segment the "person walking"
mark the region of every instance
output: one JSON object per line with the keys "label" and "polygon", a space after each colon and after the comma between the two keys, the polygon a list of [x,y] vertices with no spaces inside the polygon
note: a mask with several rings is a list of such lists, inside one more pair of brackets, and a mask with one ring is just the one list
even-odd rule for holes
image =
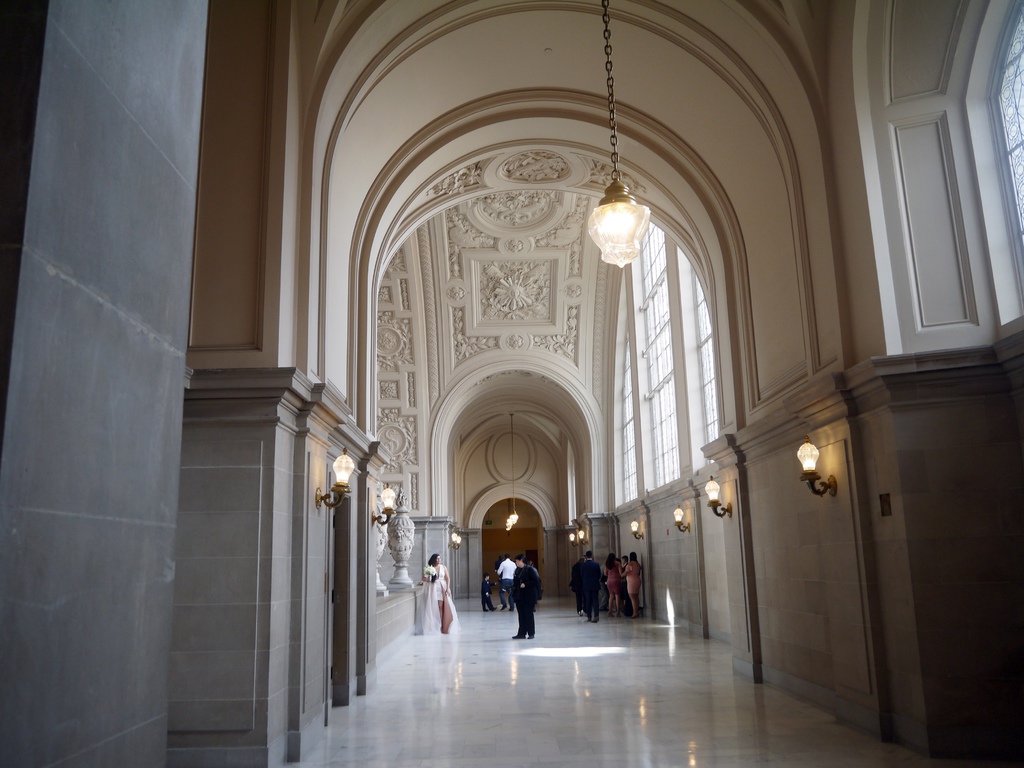
{"label": "person walking", "polygon": [[442,564],[440,554],[436,553],[429,558],[422,582],[424,588],[418,634],[428,635],[445,634],[454,634],[460,631],[460,624],[457,613],[451,597],[448,569]]}
{"label": "person walking", "polygon": [[535,607],[540,595],[541,583],[539,573],[533,566],[525,561],[524,556],[520,554],[516,556],[515,561],[517,568],[513,592],[514,600],[519,619],[519,629],[513,639],[533,639],[535,635]]}
{"label": "person walking", "polygon": [[586,558],[580,557],[573,565],[571,569],[570,584],[570,589],[574,592],[576,600],[577,615],[582,616],[584,612],[584,603],[585,599],[581,571],[581,566]]}
{"label": "person walking", "polygon": [[592,551],[587,550],[584,561],[581,565],[581,574],[585,599],[585,610],[589,622],[595,623],[599,622],[599,597],[601,586],[601,565],[594,561]]}
{"label": "person walking", "polygon": [[484,574],[481,586],[481,599],[482,609],[484,612],[495,611],[491,597],[491,593],[493,586],[490,580],[489,574]]}
{"label": "person walking", "polygon": [[500,564],[498,568],[498,574],[500,582],[499,595],[501,602],[501,606],[500,610],[507,610],[512,611],[514,607],[514,600],[512,596],[513,581],[516,569],[516,565],[506,552],[504,559]]}

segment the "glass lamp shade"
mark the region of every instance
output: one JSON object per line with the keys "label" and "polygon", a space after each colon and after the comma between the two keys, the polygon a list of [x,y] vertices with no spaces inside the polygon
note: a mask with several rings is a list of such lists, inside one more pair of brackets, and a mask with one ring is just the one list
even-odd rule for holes
{"label": "glass lamp shade", "polygon": [[638,532],[639,528],[639,523],[635,520],[630,523],[631,530],[634,534]]}
{"label": "glass lamp shade", "polygon": [[705,491],[707,494],[710,501],[719,501],[720,486],[712,477],[705,486]]}
{"label": "glass lamp shade", "polygon": [[804,472],[814,472],[819,455],[819,451],[814,445],[810,443],[809,438],[805,436],[805,443],[800,446],[797,453],[798,459],[801,463]]}
{"label": "glass lamp shade", "polygon": [[621,268],[634,261],[640,254],[641,242],[648,228],[650,217],[650,208],[639,203],[630,195],[627,187],[621,181],[614,181],[605,189],[605,196],[591,214],[588,223],[588,230],[591,237],[601,250],[602,260]]}
{"label": "glass lamp shade", "polygon": [[681,507],[677,507],[674,511],[674,516],[676,523],[682,523],[684,518],[684,513]]}
{"label": "glass lamp shade", "polygon": [[347,486],[349,479],[355,468],[355,462],[347,455],[347,449],[343,449],[342,454],[334,461],[333,468],[337,482]]}
{"label": "glass lamp shade", "polygon": [[518,515],[515,511],[513,511],[509,518],[510,523],[514,526],[514,525],[518,523],[519,516]]}
{"label": "glass lamp shade", "polygon": [[385,509],[394,509],[394,505],[396,498],[396,492],[386,484],[385,488],[381,493],[382,501]]}
{"label": "glass lamp shade", "polygon": [[569,537],[570,543],[575,543],[576,541],[576,534],[574,533],[569,533]]}

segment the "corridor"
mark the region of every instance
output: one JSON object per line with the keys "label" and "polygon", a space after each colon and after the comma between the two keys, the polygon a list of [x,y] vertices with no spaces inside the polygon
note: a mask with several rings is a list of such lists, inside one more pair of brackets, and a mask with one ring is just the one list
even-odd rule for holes
{"label": "corridor", "polygon": [[733,674],[728,645],[688,637],[685,631],[648,620],[603,619],[594,626],[577,617],[569,600],[542,601],[537,617],[537,639],[515,641],[516,617],[504,612],[482,614],[477,600],[459,600],[462,635],[449,637],[413,637],[399,641],[380,658],[376,688],[350,707],[333,709],[327,737],[299,767],[353,766],[407,768],[414,766],[624,768],[639,766],[798,766],[802,768],[884,766],[954,768],[977,765],[1021,766],[1007,763],[931,760],[894,744],[886,744],[835,722],[832,716],[771,687],[755,685]]}

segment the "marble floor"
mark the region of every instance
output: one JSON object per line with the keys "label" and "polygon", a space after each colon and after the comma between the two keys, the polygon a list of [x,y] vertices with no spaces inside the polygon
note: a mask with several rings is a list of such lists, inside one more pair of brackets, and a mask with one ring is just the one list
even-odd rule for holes
{"label": "marble floor", "polygon": [[376,687],[349,707],[333,709],[325,739],[297,764],[302,768],[353,766],[423,767],[560,766],[575,768],[631,768],[638,766],[793,766],[801,768],[880,766],[955,768],[1012,764],[930,759],[838,724],[830,714],[768,686],[756,685],[732,673],[730,649],[724,644],[689,637],[683,630],[645,619],[603,618],[595,625],[577,617],[574,605],[564,600],[545,600],[537,614],[537,638],[515,641],[516,616],[507,612],[481,613],[478,601],[459,600],[462,633],[455,636],[406,638],[389,647],[378,668]]}

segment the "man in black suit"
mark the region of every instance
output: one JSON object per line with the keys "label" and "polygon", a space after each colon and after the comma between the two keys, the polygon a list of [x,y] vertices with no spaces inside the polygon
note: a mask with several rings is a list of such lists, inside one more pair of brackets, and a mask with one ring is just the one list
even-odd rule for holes
{"label": "man in black suit", "polygon": [[517,568],[513,588],[514,603],[518,612],[519,626],[517,634],[512,639],[533,639],[535,634],[534,612],[540,593],[541,582],[538,571],[531,565],[525,562],[524,555],[518,554],[515,559]]}
{"label": "man in black suit", "polygon": [[574,592],[576,599],[577,615],[581,617],[584,613],[584,593],[582,583],[581,566],[585,559],[581,557],[573,565],[571,569],[570,584],[570,589]]}
{"label": "man in black suit", "polygon": [[581,566],[582,583],[585,599],[585,610],[589,622],[597,623],[599,619],[599,600],[601,584],[601,566],[593,560],[592,551],[585,552],[585,559]]}

